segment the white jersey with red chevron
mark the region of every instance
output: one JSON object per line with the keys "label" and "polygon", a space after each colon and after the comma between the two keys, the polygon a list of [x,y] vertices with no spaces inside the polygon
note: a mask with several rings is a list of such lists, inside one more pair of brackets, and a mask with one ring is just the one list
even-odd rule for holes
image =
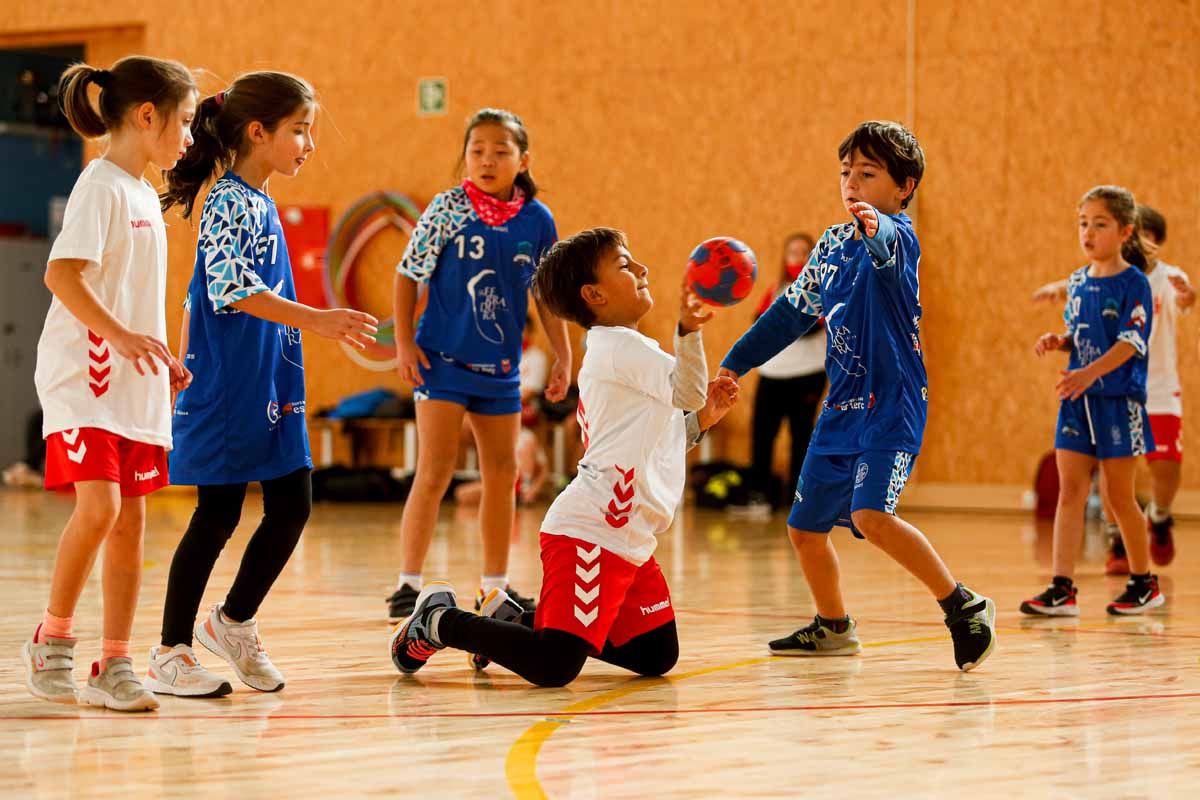
{"label": "white jersey with red chevron", "polygon": [[685,486],[686,431],[683,411],[674,407],[672,399],[672,374],[676,359],[661,349],[657,342],[629,328],[594,327],[588,331],[585,354],[579,376],[580,400],[578,412],[585,449],[576,477],[552,504],[542,525],[543,532],[568,536],[596,544],[639,566],[653,554],[657,535],[669,527]]}
{"label": "white jersey with red chevron", "polygon": [[[101,157],[90,162],[78,179],[67,204],[62,231],[55,240],[48,260],[77,260],[87,262],[80,275],[107,311],[130,330],[166,341],[165,301],[167,250],[165,227],[154,187]],[[35,380],[44,414],[43,436],[83,428],[100,428],[132,441],[170,448],[172,443],[168,370],[158,363],[158,376],[143,367],[146,375],[139,375],[129,360],[120,357],[108,341],[82,323],[57,299],[53,298],[39,343]]]}

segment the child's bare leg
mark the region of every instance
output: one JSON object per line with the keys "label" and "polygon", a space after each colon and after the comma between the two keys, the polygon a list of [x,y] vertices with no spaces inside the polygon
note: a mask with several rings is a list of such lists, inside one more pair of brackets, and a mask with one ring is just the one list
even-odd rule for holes
{"label": "child's bare leg", "polygon": [[1052,565],[1054,575],[1073,578],[1075,565],[1084,529],[1084,511],[1091,487],[1091,477],[1096,461],[1092,456],[1060,449],[1056,453],[1060,487],[1054,522],[1054,531]]}
{"label": "child's bare leg", "polygon": [[416,403],[416,416],[419,446],[416,472],[412,488],[403,510],[401,521],[402,573],[420,574],[432,537],[440,504],[453,476],[463,417],[466,409],[452,402],[430,399]]}
{"label": "child's bare leg", "polygon": [[841,619],[847,616],[840,588],[840,564],[829,533],[817,533],[798,530],[788,526],[788,536],[798,557],[807,583],[813,596],[818,615],[826,619]]}
{"label": "child's bare leg", "polygon": [[480,525],[483,542],[483,556],[482,575],[487,576],[499,576],[508,574],[509,549],[516,506],[515,484],[517,475],[516,445],[520,427],[520,415],[515,413],[500,415],[470,414],[469,419],[475,434],[483,486],[480,508]]}
{"label": "child's bare leg", "polygon": [[1150,572],[1149,539],[1143,515],[1137,503],[1134,491],[1134,476],[1137,458],[1133,457],[1105,459],[1099,463],[1104,476],[1104,486],[1108,493],[1108,503],[1120,528],[1132,574],[1144,574]]}
{"label": "child's bare leg", "polygon": [[52,575],[50,595],[47,610],[54,616],[68,618],[73,616],[79,598],[92,568],[101,544],[109,534],[117,520],[121,506],[119,484],[107,481],[82,481],[75,484],[76,506],[61,536]]}
{"label": "child's bare leg", "polygon": [[104,599],[103,610],[103,639],[126,642],[130,640],[142,576],[145,511],[145,497],[122,498],[120,513],[105,542],[102,581]]}
{"label": "child's bare leg", "polygon": [[866,539],[884,551],[925,585],[939,601],[955,591],[957,585],[949,570],[923,534],[913,526],[892,514],[870,509],[861,509],[852,513],[852,522]]}

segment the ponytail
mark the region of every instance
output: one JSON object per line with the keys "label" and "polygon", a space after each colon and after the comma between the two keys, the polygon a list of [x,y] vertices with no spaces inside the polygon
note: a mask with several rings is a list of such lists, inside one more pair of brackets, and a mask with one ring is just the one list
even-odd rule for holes
{"label": "ponytail", "polygon": [[[197,91],[194,80],[188,69],[178,62],[141,56],[130,56],[117,61],[110,70],[100,69],[84,63],[73,64],[61,75],[59,83],[59,101],[63,112],[74,130],[86,139],[98,138],[118,129],[128,109],[150,102],[162,113],[171,113],[189,93]],[[88,90],[91,83],[100,88],[97,106],[92,105]]]}
{"label": "ponytail", "polygon": [[88,86],[93,83],[100,87],[110,82],[111,73],[83,63],[76,63],[69,67],[62,75],[59,82],[59,100],[61,108],[72,128],[85,138],[98,138],[108,133],[108,127],[92,105],[88,92]]}

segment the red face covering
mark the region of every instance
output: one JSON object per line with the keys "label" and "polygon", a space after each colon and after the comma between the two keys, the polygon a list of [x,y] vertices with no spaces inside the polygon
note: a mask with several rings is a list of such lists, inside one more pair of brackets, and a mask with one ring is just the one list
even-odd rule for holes
{"label": "red face covering", "polygon": [[468,179],[464,179],[462,185],[468,195],[474,209],[481,219],[486,223],[493,226],[502,225],[517,215],[523,207],[525,200],[525,194],[521,188],[514,186],[513,197],[511,201],[502,201],[486,193]]}

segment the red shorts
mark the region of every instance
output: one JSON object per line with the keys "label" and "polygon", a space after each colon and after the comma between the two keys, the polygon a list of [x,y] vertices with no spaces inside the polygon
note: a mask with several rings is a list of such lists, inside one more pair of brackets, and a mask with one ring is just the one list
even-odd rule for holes
{"label": "red shorts", "polygon": [[168,485],[168,466],[166,450],[161,446],[132,441],[105,430],[96,428],[78,428],[54,433],[46,438],[45,489],[52,490],[68,488],[81,481],[107,481],[120,484],[120,492],[122,497],[141,497]]}
{"label": "red shorts", "polygon": [[544,577],[535,617],[535,629],[551,628],[572,634],[586,640],[597,655],[610,640],[616,647],[675,619],[665,578],[653,556],[639,567],[600,546],[562,535],[543,533],[539,536]]}
{"label": "red shorts", "polygon": [[1162,460],[1167,461],[1182,462],[1183,458],[1182,425],[1182,417],[1168,414],[1149,415],[1151,431],[1156,445],[1154,450],[1145,455],[1148,462]]}

